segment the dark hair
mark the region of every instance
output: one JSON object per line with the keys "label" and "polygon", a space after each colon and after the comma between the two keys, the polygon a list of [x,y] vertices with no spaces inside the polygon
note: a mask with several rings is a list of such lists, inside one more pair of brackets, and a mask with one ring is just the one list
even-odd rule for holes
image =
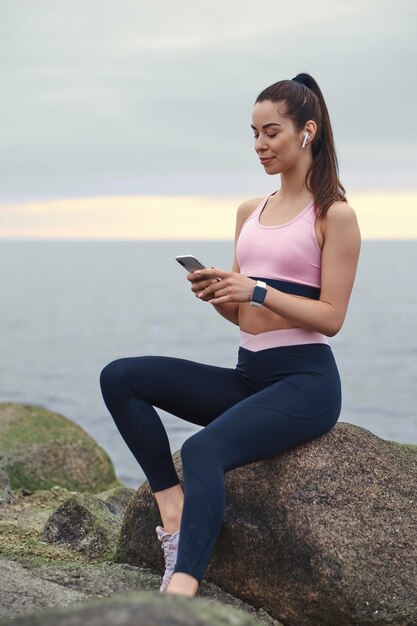
{"label": "dark hair", "polygon": [[291,119],[297,132],[301,131],[307,121],[312,119],[317,125],[317,131],[312,142],[312,164],[306,175],[305,182],[308,190],[313,193],[315,204],[318,210],[317,217],[324,217],[334,201],[339,200],[346,202],[345,190],[339,180],[338,173],[338,164],[331,125],[328,110],[322,93],[317,83],[312,76],[306,73],[301,73],[290,80],[282,80],[271,85],[263,90],[258,96],[255,103],[267,100],[277,103],[284,100],[285,106],[285,116]]}

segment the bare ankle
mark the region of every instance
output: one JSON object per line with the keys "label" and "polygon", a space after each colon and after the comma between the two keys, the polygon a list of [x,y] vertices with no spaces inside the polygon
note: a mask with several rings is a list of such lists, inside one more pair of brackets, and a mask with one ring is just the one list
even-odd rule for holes
{"label": "bare ankle", "polygon": [[184,494],[180,485],[174,485],[176,486],[154,493],[159,508],[164,529],[171,534],[179,530],[181,522],[184,499]]}
{"label": "bare ankle", "polygon": [[163,523],[163,527],[168,533],[172,534],[176,532],[180,529],[181,520],[181,516],[174,516],[170,518],[165,517],[164,515]]}

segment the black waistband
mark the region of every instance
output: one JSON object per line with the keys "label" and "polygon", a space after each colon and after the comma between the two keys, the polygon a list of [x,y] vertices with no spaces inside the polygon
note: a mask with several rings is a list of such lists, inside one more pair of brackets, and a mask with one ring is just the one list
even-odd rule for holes
{"label": "black waistband", "polygon": [[321,289],[317,287],[289,281],[271,279],[263,277],[257,277],[249,276],[254,280],[259,280],[263,281],[268,285],[281,291],[295,295],[298,295],[318,300],[320,297]]}

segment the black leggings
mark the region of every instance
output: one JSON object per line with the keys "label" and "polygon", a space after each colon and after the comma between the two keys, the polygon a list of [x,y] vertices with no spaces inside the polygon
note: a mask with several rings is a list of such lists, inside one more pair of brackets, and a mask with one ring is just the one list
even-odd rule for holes
{"label": "black leggings", "polygon": [[341,387],[338,369],[329,344],[317,343],[275,347],[253,352],[240,346],[236,368],[224,368],[172,357],[158,356],[145,356],[121,358],[109,363],[101,372],[100,381],[104,401],[125,441],[145,473],[153,493],[180,484],[174,467],[167,433],[154,406],[185,420],[204,427],[185,441],[181,448],[184,483],[184,505],[181,522],[177,562],[174,571],[190,574],[201,582],[216,540],[224,522],[225,498],[224,472],[269,457],[273,457],[330,431],[337,421],[341,410]]}

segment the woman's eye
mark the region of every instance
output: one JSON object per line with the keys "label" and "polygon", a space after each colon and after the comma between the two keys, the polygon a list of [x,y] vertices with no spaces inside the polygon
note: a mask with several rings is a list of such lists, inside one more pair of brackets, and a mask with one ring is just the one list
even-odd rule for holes
{"label": "woman's eye", "polygon": [[[267,137],[272,138],[273,138],[278,134],[276,133],[274,134],[267,134]],[[258,138],[258,135],[253,135],[253,138],[256,139]]]}

